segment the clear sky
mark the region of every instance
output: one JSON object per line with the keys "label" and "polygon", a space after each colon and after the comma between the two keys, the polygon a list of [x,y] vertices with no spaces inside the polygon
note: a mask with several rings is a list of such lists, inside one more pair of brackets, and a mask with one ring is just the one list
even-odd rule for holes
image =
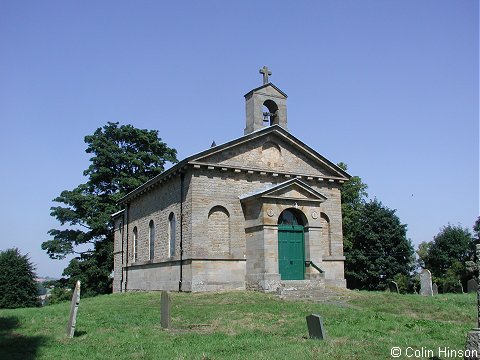
{"label": "clear sky", "polygon": [[48,238],[47,231],[60,225],[50,215],[52,200],[63,190],[72,189],[84,181],[82,173],[89,163],[82,138],[110,121],[148,129],[158,129],[163,140],[178,150],[179,159],[208,148],[213,140],[219,144],[242,136],[245,125],[244,94],[263,83],[258,69],[266,64],[273,72],[270,81],[288,94],[288,126],[291,133],[335,163],[346,162],[352,175],[359,175],[368,185],[370,198],[376,197],[389,207],[395,209],[414,244],[431,240],[448,222],[471,228],[479,212],[479,8],[477,0],[451,0],[235,1],[26,1],[4,0],[0,2],[0,167],[1,171],[0,250],[15,246],[32,258],[40,275],[59,276],[66,265],[65,261],[50,260],[39,245]]}

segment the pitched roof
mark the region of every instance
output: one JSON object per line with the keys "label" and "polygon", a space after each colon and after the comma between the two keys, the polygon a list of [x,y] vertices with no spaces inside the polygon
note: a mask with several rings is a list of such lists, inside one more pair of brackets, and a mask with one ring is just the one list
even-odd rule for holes
{"label": "pitched roof", "polygon": [[252,93],[264,88],[271,86],[272,87],[277,91],[283,96],[286,98],[288,97],[285,93],[272,83],[267,83],[250,91],[243,96],[246,97],[247,97],[251,95]]}
{"label": "pitched roof", "polygon": [[158,182],[176,173],[190,163],[194,163],[200,159],[251,140],[272,133],[274,133],[280,136],[288,142],[305,152],[308,155],[329,169],[341,179],[348,180],[351,176],[346,172],[314,150],[284,129],[278,125],[273,125],[255,131],[246,135],[214,147],[190,156],[181,161],[162,173],[157,175],[132,191],[120,199],[118,203],[124,203],[133,197],[142,192],[146,189],[151,187]]}

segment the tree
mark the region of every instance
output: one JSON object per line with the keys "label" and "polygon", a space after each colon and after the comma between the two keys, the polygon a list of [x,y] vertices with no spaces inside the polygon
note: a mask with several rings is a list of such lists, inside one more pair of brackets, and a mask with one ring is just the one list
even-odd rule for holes
{"label": "tree", "polygon": [[[402,278],[406,290],[413,266],[413,249],[410,240],[406,238],[406,225],[401,224],[399,219],[395,214],[395,210],[389,209],[376,200],[366,202],[368,195],[366,191],[368,187],[358,176],[354,176],[343,185],[341,190],[344,249],[346,258],[345,271],[347,282],[349,288],[376,290],[385,289],[388,281]],[[339,167],[347,172],[347,165],[339,162]]]}
{"label": "tree", "polygon": [[51,207],[51,214],[59,221],[63,228],[50,230],[49,233],[53,238],[42,243],[42,249],[46,250],[49,256],[54,259],[61,259],[70,254],[76,254],[62,274],[71,278],[70,285],[72,288],[76,280],[82,280],[82,295],[92,295],[111,292],[111,280],[110,275],[113,268],[113,225],[110,216],[119,210],[117,203],[119,199],[151,178],[163,172],[166,162],[177,163],[176,150],[168,147],[158,136],[158,131],[133,128],[132,124],[120,126],[116,123],[108,122],[103,128],[99,128],[91,135],[85,137],[86,152],[93,155],[90,166],[83,173],[88,180],[72,190],[65,190],[54,201],[63,205]]}
{"label": "tree", "polygon": [[424,259],[426,259],[430,250],[431,244],[431,242],[421,242],[418,246],[418,248],[416,252],[418,257],[417,260],[417,267],[420,268],[426,268]]}
{"label": "tree", "polygon": [[27,255],[22,255],[17,248],[13,248],[0,252],[0,308],[8,308],[31,307],[39,306],[38,295],[38,288],[35,279],[35,270],[34,266],[30,261]]}
{"label": "tree", "polygon": [[441,229],[431,242],[420,244],[417,253],[424,267],[430,270],[435,280],[450,288],[457,285],[460,279],[464,284],[471,275],[466,266],[466,262],[473,259],[475,251],[475,240],[470,232],[467,228],[463,228],[459,225],[455,226],[449,224]]}
{"label": "tree", "polygon": [[356,226],[351,229],[352,233],[348,234],[351,242],[345,250],[346,258],[346,276],[348,287],[370,290],[382,290],[386,288],[388,282],[401,275],[409,276],[413,268],[413,257],[414,251],[411,242],[406,236],[406,225],[402,224],[395,212],[384,205],[377,199],[364,203],[358,211],[355,218]]}
{"label": "tree", "polygon": [[[366,191],[368,187],[365,183],[364,184],[359,176],[352,176],[349,181],[342,186],[341,193],[342,222],[344,247],[346,250],[351,248],[354,234],[357,233],[356,228],[359,224],[358,218],[364,204],[368,195]],[[342,170],[347,171],[348,167],[346,163],[341,162],[337,164]]]}

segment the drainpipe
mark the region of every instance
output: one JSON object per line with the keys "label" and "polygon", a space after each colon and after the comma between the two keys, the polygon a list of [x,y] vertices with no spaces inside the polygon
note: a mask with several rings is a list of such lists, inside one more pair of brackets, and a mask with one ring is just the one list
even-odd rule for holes
{"label": "drainpipe", "polygon": [[179,288],[179,292],[182,292],[183,270],[183,190],[184,186],[185,174],[182,172],[180,175],[181,184],[180,189],[180,273]]}
{"label": "drainpipe", "polygon": [[129,245],[128,247],[129,239],[129,220],[128,216],[129,204],[127,203],[125,207],[125,212],[126,232],[126,248],[125,267],[125,279],[124,288],[125,292],[127,292],[128,274],[128,253]]}
{"label": "drainpipe", "polygon": [[121,271],[120,288],[120,292],[123,292],[123,284],[124,278],[123,274],[124,258],[124,250],[125,222],[125,209],[124,211],[121,224]]}

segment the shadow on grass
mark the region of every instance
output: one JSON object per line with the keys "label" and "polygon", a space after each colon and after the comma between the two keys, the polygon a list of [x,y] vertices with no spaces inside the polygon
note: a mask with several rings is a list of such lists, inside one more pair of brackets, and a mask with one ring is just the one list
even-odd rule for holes
{"label": "shadow on grass", "polygon": [[85,331],[75,331],[74,333],[74,337],[80,337],[85,335],[88,333]]}
{"label": "shadow on grass", "polygon": [[47,341],[46,337],[42,336],[25,336],[14,331],[21,326],[18,318],[12,316],[10,317],[0,317],[0,359],[10,359],[14,360],[19,359],[32,360],[36,358],[39,347]]}

